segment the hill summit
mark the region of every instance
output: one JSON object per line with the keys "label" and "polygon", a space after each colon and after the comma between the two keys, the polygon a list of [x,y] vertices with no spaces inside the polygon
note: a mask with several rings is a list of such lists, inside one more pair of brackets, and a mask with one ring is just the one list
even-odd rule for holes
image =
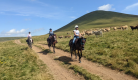
{"label": "hill summit", "polygon": [[105,11],[99,10],[98,11],[94,11],[86,14],[78,18],[64,26],[55,31],[55,32],[64,31],[68,31],[73,30],[75,25],[79,25],[79,29],[88,29],[95,28],[110,27],[116,26],[127,25],[136,25],[138,20],[138,15],[134,15],[121,13],[109,11]]}

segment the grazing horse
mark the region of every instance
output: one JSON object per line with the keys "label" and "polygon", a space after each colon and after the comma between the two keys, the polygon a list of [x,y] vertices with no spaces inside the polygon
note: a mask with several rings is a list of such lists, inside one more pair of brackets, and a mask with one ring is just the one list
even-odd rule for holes
{"label": "grazing horse", "polygon": [[[80,64],[81,62],[82,52],[82,48],[84,48],[84,45],[86,41],[86,38],[82,38],[84,37],[76,39],[74,44],[75,44],[72,48],[73,43],[73,39],[70,40],[69,43],[71,55],[71,59],[72,58],[72,54],[74,50],[75,51],[75,55],[77,60],[76,49],[78,51],[79,61]],[[79,52],[80,50],[80,54]]]}
{"label": "grazing horse", "polygon": [[51,48],[50,48],[52,44],[54,54],[55,52],[55,45],[57,42],[56,38],[56,34],[52,35],[54,36],[49,37],[49,40],[47,39],[48,46],[50,51],[51,51]]}
{"label": "grazing horse", "polygon": [[137,29],[138,31],[138,25],[136,26],[130,26],[133,32],[133,29]]}

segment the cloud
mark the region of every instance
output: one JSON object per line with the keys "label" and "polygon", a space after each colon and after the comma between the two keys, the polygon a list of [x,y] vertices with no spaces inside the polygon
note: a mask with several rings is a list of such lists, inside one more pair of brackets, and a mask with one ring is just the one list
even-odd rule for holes
{"label": "cloud", "polygon": [[123,11],[132,10],[137,9],[138,5],[138,3],[137,3],[130,5],[126,7]]}
{"label": "cloud", "polygon": [[44,28],[41,28],[33,30],[33,33],[40,32],[38,31],[46,30]]}
{"label": "cloud", "polygon": [[86,13],[87,13],[91,12],[87,10]]}
{"label": "cloud", "polygon": [[12,29],[6,33],[9,34],[18,34],[23,33],[27,30],[23,29],[22,29],[18,31],[15,29]]}
{"label": "cloud", "polygon": [[77,17],[74,16],[69,17],[75,19]]}
{"label": "cloud", "polygon": [[25,21],[31,21],[31,19],[27,18],[26,17]]}
{"label": "cloud", "polygon": [[108,4],[98,7],[98,10],[102,10],[107,11],[114,10],[116,9],[111,7],[113,6],[111,4]]}
{"label": "cloud", "polygon": [[27,34],[26,30],[28,29],[15,30],[17,29],[12,29],[7,32],[3,31],[0,33],[1,38],[2,37],[25,37]]}

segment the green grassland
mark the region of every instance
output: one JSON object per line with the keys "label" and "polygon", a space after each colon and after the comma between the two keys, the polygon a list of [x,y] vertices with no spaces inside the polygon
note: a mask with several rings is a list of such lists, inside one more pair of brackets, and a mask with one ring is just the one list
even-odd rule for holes
{"label": "green grassland", "polygon": [[[112,30],[109,32],[107,32],[103,33],[103,37],[98,37],[97,39],[95,35],[88,36],[84,36],[88,39],[86,39],[85,50],[83,52],[83,57],[84,57],[89,60],[93,62],[95,62],[111,68],[117,70],[122,71],[127,74],[134,75],[132,76],[138,77],[138,45],[138,32],[137,30],[133,31],[129,28],[128,30],[123,30],[125,31],[120,30],[116,31]],[[57,38],[58,42],[56,45],[56,47],[65,51],[70,52],[69,44],[69,40],[72,38],[65,38],[61,39]],[[46,42],[46,37],[47,39],[48,35],[44,35],[42,36],[38,36],[33,38],[35,43],[40,42],[44,44],[48,44]],[[61,33],[57,33],[57,35],[63,35],[61,34],[67,35],[66,32],[59,32]],[[22,41],[24,41],[23,38]]]}
{"label": "green grassland", "polygon": [[12,40],[26,38],[24,37],[0,37],[0,42]]}
{"label": "green grassland", "polygon": [[[84,36],[88,39],[86,39],[85,50],[84,50],[82,55],[87,59],[93,62],[95,62],[111,68],[116,70],[123,71],[124,73],[132,75],[138,78],[138,45],[138,30],[132,31],[129,26],[129,29],[124,31],[120,30],[114,31],[113,29],[112,31],[103,33],[103,37],[100,37],[96,38],[95,35],[88,36]],[[12,42],[7,42],[3,43],[0,43],[0,62],[1,70],[3,70],[3,74],[2,72],[0,76],[3,79],[10,79],[8,78],[15,79],[33,79],[38,76],[35,75],[37,74],[41,74],[42,69],[38,69],[41,67],[39,67],[41,63],[39,65],[36,59],[37,58],[32,52],[32,50],[28,49],[27,46],[21,46],[17,45]],[[134,15],[124,14],[115,12],[103,11],[95,11],[90,13],[89,13],[73,21],[59,29],[54,32],[58,36],[64,36],[68,35],[67,32],[69,32],[72,34],[68,34],[73,36],[73,32],[75,24],[79,25],[79,31],[86,30],[97,28],[114,27],[114,26],[129,25],[127,26],[133,25],[133,26],[138,24],[138,16]],[[72,38],[63,38],[61,39],[57,38],[58,42],[56,45],[56,47],[65,51],[70,51],[69,44],[69,40]],[[33,37],[34,43],[40,43],[47,44],[46,41],[48,37],[48,34],[45,35]],[[21,43],[25,43],[26,39],[21,39]],[[10,59],[9,56],[13,56]],[[17,75],[15,75],[19,72],[21,72]]]}
{"label": "green grassland", "polygon": [[[138,78],[138,45],[138,31],[136,30],[132,31],[129,26],[128,30],[120,30],[114,31],[112,28],[110,32],[107,32],[103,33],[103,37],[100,37],[96,38],[95,35],[87,36],[85,36],[87,39],[85,46],[85,50],[83,52],[83,57],[93,62],[95,62],[111,68],[116,70],[123,71],[124,73],[132,75]],[[78,24],[79,26],[79,31],[86,30],[97,28],[114,27],[114,26],[129,25],[127,26],[133,25],[133,26],[138,24],[138,16],[134,15],[125,14],[113,12],[101,11],[96,11],[87,14],[75,20],[63,27],[54,32],[58,36],[64,36],[68,35],[67,32],[69,32],[72,34],[68,34],[73,36],[73,30],[75,25]],[[69,40],[72,38],[63,38],[61,39],[57,38],[58,42],[56,45],[57,48],[70,52],[69,44]],[[47,33],[46,35],[38,36],[33,37],[34,41],[34,43],[40,42],[44,44],[48,44],[46,42],[48,35]],[[20,41],[25,42],[25,38]]]}
{"label": "green grassland", "polygon": [[73,30],[75,25],[79,25],[79,30],[85,30],[94,28],[98,28],[111,27],[126,25],[130,26],[131,25],[133,26],[138,24],[138,17],[137,15],[133,15],[120,13],[108,11],[93,11],[95,12],[91,12],[80,17],[66,25],[55,31],[56,32],[66,31],[70,31]]}
{"label": "green grassland", "polygon": [[83,68],[76,65],[72,65],[74,66],[70,66],[70,69],[73,69],[75,72],[81,74],[79,75],[83,75],[86,80],[103,80],[99,78],[101,77],[95,75],[88,72],[84,69]]}
{"label": "green grassland", "polygon": [[22,45],[18,45],[16,44],[12,41],[8,41],[4,42],[1,42],[0,45],[0,80],[51,80],[54,78],[47,72],[49,72],[46,65],[40,60],[39,61],[38,57],[34,51],[29,48],[27,47],[29,46]]}

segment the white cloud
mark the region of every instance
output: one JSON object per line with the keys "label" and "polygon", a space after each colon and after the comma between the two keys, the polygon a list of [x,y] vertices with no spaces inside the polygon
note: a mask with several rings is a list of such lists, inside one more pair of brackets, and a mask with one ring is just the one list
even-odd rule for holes
{"label": "white cloud", "polygon": [[33,33],[40,32],[38,31],[46,30],[44,28],[41,28],[33,30]]}
{"label": "white cloud", "polygon": [[111,4],[108,4],[98,7],[98,10],[102,10],[107,11],[114,10],[116,9],[111,7],[113,6]]}
{"label": "white cloud", "polygon": [[31,19],[27,18],[26,17],[25,21],[31,21]]}
{"label": "white cloud", "polygon": [[134,9],[138,7],[138,3],[136,3],[131,5],[130,5],[125,8],[124,11],[129,10],[130,10]]}
{"label": "white cloud", "polygon": [[3,31],[0,33],[0,36],[5,37],[25,37],[27,35],[26,30],[27,29],[15,30],[17,29],[12,29],[7,32]]}
{"label": "white cloud", "polygon": [[77,17],[74,16],[69,17],[75,19]]}
{"label": "white cloud", "polygon": [[86,13],[89,13],[91,11],[86,11]]}
{"label": "white cloud", "polygon": [[16,30],[15,29],[11,29],[8,33],[7,31],[7,34],[12,34],[16,33]]}
{"label": "white cloud", "polygon": [[8,34],[12,34],[23,33],[27,30],[23,29],[22,29],[18,31],[15,30],[17,29],[11,29],[11,30],[6,33]]}

